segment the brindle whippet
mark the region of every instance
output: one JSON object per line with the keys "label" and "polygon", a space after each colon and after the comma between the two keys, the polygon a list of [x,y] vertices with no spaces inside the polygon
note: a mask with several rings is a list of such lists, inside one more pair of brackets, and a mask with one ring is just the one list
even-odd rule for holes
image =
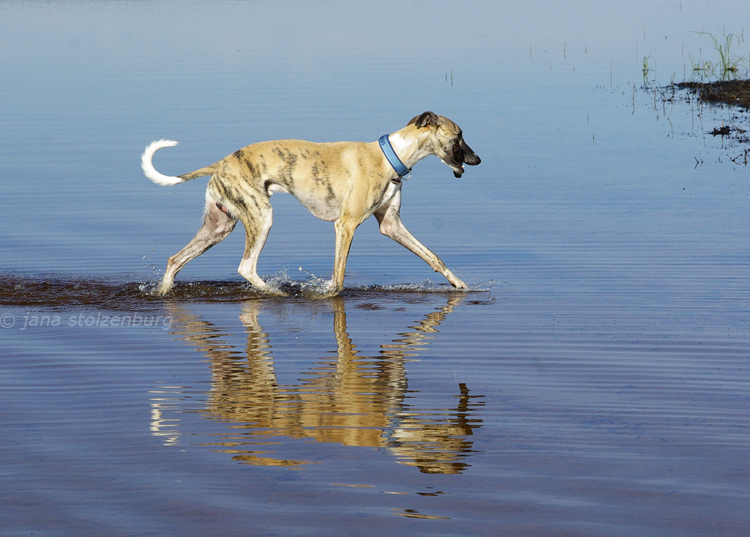
{"label": "brindle whippet", "polygon": [[427,262],[431,268],[444,275],[455,288],[466,289],[466,284],[449,270],[440,258],[414,238],[400,221],[402,179],[418,161],[430,155],[437,155],[459,178],[464,172],[463,164],[478,165],[481,158],[464,142],[461,129],[451,120],[426,111],[411,120],[405,128],[372,143],[352,142],[317,143],[295,140],[261,142],[243,148],[211,165],[181,176],[165,176],[156,171],[152,163],[153,154],[159,149],[176,145],[176,141],[162,140],[151,143],[142,154],[142,168],[148,178],[159,185],[173,185],[204,176],[212,176],[207,185],[204,223],[192,241],[179,252],[170,258],[158,292],[165,295],[173,285],[175,276],[186,264],[228,236],[240,219],[246,230],[245,252],[237,272],[259,289],[274,292],[257,274],[257,261],[272,224],[272,208],[269,198],[275,192],[291,193],[317,218],[334,222],[336,237],[334,270],[328,294],[338,294],[343,288],[347,258],[355,229],[370,216],[375,215],[382,233],[398,242]]}

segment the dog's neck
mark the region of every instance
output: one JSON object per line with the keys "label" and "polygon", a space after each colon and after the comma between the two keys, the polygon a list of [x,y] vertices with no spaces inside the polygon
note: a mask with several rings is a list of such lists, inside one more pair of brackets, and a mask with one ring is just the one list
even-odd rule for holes
{"label": "dog's neck", "polygon": [[433,153],[432,149],[426,146],[425,141],[429,140],[429,136],[420,136],[411,125],[390,135],[389,140],[396,154],[404,165],[411,170],[415,164]]}

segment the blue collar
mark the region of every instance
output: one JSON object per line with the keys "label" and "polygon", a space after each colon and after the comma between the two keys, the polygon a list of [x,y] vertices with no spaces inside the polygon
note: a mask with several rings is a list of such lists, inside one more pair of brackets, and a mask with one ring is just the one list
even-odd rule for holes
{"label": "blue collar", "polygon": [[385,156],[400,178],[401,178],[410,174],[410,169],[405,166],[396,154],[389,141],[389,135],[384,135],[379,138],[380,147]]}

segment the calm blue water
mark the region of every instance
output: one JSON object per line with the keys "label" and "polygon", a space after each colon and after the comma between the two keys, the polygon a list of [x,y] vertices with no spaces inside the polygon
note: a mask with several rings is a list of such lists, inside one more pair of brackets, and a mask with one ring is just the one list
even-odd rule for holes
{"label": "calm blue water", "polygon": [[[750,533],[750,240],[750,171],[735,159],[746,147],[705,134],[725,121],[747,126],[747,112],[703,107],[687,98],[665,101],[644,86],[644,57],[651,88],[690,78],[693,61],[716,58],[707,32],[739,35],[736,54],[749,55],[742,22],[750,19],[746,2],[682,1],[660,3],[465,2],[348,4],[329,2],[0,2],[0,180],[5,203],[0,220],[0,535],[451,535],[732,536]],[[178,293],[162,301],[143,292],[200,227],[205,179],[167,189],[150,183],[140,171],[140,153],[155,138],[179,139],[181,145],[158,152],[154,165],[165,174],[180,174],[205,166],[247,144],[276,138],[374,141],[429,109],[457,122],[483,163],[458,179],[436,158],[422,160],[403,189],[402,221],[475,291],[455,294],[428,266],[365,222],[354,237],[344,294],[337,299],[269,298],[252,293],[236,272],[245,245],[241,228],[178,274]],[[291,196],[275,195],[273,228],[259,263],[260,274],[290,287],[330,276],[334,247],[332,224],[316,220]]]}

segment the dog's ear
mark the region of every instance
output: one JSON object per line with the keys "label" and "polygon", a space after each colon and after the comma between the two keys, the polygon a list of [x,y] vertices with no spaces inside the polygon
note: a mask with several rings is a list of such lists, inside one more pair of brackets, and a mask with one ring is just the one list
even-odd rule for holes
{"label": "dog's ear", "polygon": [[430,111],[426,111],[420,115],[413,118],[407,125],[415,124],[416,128],[422,128],[430,125],[435,126],[439,126],[439,117],[434,113]]}

